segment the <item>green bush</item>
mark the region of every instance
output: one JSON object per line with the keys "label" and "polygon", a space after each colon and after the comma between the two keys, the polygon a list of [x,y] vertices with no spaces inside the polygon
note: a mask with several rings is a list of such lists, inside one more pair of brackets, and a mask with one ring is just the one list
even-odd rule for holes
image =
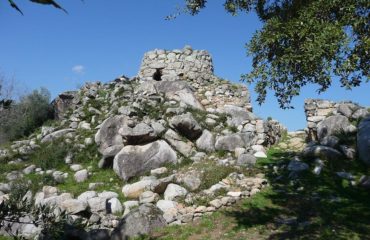
{"label": "green bush", "polygon": [[213,185],[217,183],[228,176],[231,173],[236,171],[236,169],[231,166],[226,166],[216,165],[215,163],[209,162],[211,163],[204,163],[199,166],[195,167],[198,168],[202,170],[202,182],[200,187],[199,190],[204,190],[209,188]]}
{"label": "green bush", "polygon": [[63,168],[64,164],[65,166],[64,160],[68,153],[72,148],[70,144],[66,144],[63,140],[64,139],[59,139],[50,143],[42,144],[39,149],[38,149],[30,155],[30,159],[32,163],[39,167],[46,170],[49,169],[58,169]]}
{"label": "green bush", "polygon": [[44,122],[52,117],[52,108],[50,104],[50,94],[48,90],[44,88],[39,89],[41,90],[35,90],[31,93],[20,98],[20,100],[10,105],[9,109],[4,109],[0,111],[0,144],[27,136],[33,132],[37,128],[41,126]]}

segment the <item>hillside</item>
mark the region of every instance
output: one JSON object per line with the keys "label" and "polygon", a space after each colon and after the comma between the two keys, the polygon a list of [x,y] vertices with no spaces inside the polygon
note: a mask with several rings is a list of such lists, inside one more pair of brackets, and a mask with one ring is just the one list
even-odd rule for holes
{"label": "hillside", "polygon": [[[248,88],[214,76],[210,53],[187,46],[181,50],[154,50],[145,54],[138,75],[132,78],[122,76],[108,83],[88,83],[79,90],[62,93],[53,101],[54,119],[47,122],[28,137],[2,146],[0,153],[0,201],[0,235],[44,239],[124,239],[132,237],[170,239],[250,239],[323,238],[364,239],[370,235],[368,193],[370,182],[368,170],[370,141],[368,109],[349,102],[334,103],[322,100],[306,100],[305,111],[308,123],[306,131],[290,133],[277,121],[272,119],[263,120],[253,114]],[[349,221],[355,215],[357,220]]]}

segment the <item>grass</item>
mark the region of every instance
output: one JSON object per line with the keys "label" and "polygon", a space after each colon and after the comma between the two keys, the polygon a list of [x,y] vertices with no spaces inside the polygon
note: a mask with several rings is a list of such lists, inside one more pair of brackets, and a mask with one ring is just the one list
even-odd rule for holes
{"label": "grass", "polygon": [[52,141],[54,142],[43,144],[41,144],[39,149],[38,149],[30,155],[30,162],[38,167],[40,167],[45,170],[52,169],[59,169],[65,167],[64,157],[65,159],[65,157],[72,148],[72,146],[64,142],[64,139],[60,139],[56,140]]}
{"label": "grass", "polygon": [[115,192],[119,194],[119,198],[122,202],[126,200],[121,191],[120,190],[122,186],[122,182],[114,172],[112,169],[100,169],[96,168],[91,171],[93,174],[87,181],[77,184],[73,177],[74,172],[70,172],[68,177],[65,182],[60,184],[56,185],[60,190],[64,192],[68,192],[72,194],[76,197],[85,191],[89,191],[88,187],[89,183],[96,182],[101,182],[105,184],[98,187],[94,190],[98,192],[107,191],[111,191]]}
{"label": "grass", "polygon": [[[327,163],[319,176],[314,175],[310,170],[301,174],[295,179],[289,178],[289,172],[284,168],[296,153],[289,151],[284,152],[277,148],[270,148],[267,159],[259,159],[256,166],[257,169],[264,172],[269,181],[270,186],[251,198],[241,201],[229,209],[220,211],[209,216],[204,216],[200,221],[196,221],[184,226],[172,226],[156,231],[150,236],[142,237],[141,239],[249,239],[353,239],[370,239],[370,192],[360,188],[351,186],[347,180],[341,180],[334,172],[344,170],[355,174],[356,178],[362,175],[369,175],[369,169],[359,161],[351,161],[339,158],[336,163],[331,165]],[[273,171],[273,166],[281,167],[278,174]],[[311,171],[313,167],[309,162]]]}
{"label": "grass", "polygon": [[217,166],[215,162],[207,162],[205,161],[194,165],[194,168],[199,169],[202,171],[202,181],[199,190],[204,190],[209,188],[213,185],[217,183],[228,176],[231,173],[236,171],[237,170],[233,167],[229,166],[224,166],[218,165]]}
{"label": "grass", "polygon": [[[94,190],[99,192],[104,190],[118,192],[120,201],[124,201],[125,199],[120,189],[122,185],[122,180],[114,173],[113,169],[102,169],[98,168],[98,164],[100,156],[95,145],[91,145],[81,150],[76,149],[72,144],[66,144],[62,138],[49,143],[40,145],[40,148],[30,155],[29,160],[23,163],[15,164],[8,164],[3,159],[4,163],[0,169],[0,182],[5,180],[5,174],[12,171],[24,169],[27,165],[34,164],[44,170],[53,169],[68,173],[68,178],[62,183],[58,183],[53,180],[52,176],[48,175],[41,175],[34,173],[25,175],[24,179],[20,180],[18,186],[24,186],[28,181],[26,189],[30,189],[34,193],[40,190],[45,185],[55,186],[63,192],[68,192],[72,194],[76,197],[82,193],[89,190],[88,186],[90,182],[102,182],[105,184]],[[85,168],[89,167],[92,174],[86,182],[80,183],[77,184],[74,178],[74,173],[64,161],[65,157],[70,152],[74,152],[73,161],[74,164],[81,164]],[[85,137],[89,137],[89,132],[79,134]]]}
{"label": "grass", "polygon": [[0,240],[11,240],[15,238],[3,236],[0,236]]}

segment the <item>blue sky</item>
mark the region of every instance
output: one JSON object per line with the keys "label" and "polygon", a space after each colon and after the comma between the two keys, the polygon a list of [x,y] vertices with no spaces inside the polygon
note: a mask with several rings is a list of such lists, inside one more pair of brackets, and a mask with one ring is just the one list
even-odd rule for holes
{"label": "blue sky", "polygon": [[[212,53],[216,75],[239,83],[240,75],[249,71],[251,67],[251,59],[246,56],[245,45],[261,26],[255,14],[241,14],[235,17],[225,13],[220,1],[209,1],[208,7],[196,17],[182,15],[175,20],[169,21],[164,20],[165,16],[175,12],[177,5],[181,5],[182,0],[135,0],[112,0],[108,1],[90,0],[81,1],[61,0],[57,1],[69,11],[68,15],[54,8],[30,3],[24,0],[15,0],[25,15],[23,16],[9,7],[5,1],[0,1],[0,72],[9,77],[14,77],[22,90],[30,90],[44,86],[49,89],[53,97],[62,91],[73,90],[87,81],[109,81],[122,74],[133,76],[137,74],[143,54],[150,49],[170,49],[181,48],[187,44],[196,49],[205,49]],[[303,89],[300,96],[293,100],[294,110],[280,110],[276,100],[271,93],[264,105],[258,106],[255,101],[256,95],[253,91],[253,86],[249,86],[252,96],[254,112],[264,118],[271,116],[280,121],[291,130],[301,129],[306,126],[303,104],[305,98],[323,98],[333,100],[351,100],[366,106],[370,106],[369,83],[350,91],[340,88],[338,82],[334,82],[332,88],[321,96],[316,93],[317,86],[308,86]]]}

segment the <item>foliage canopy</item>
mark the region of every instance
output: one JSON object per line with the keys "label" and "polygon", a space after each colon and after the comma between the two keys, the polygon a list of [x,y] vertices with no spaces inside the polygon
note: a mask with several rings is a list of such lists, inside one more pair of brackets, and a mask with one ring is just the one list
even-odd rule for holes
{"label": "foliage canopy", "polygon": [[15,140],[21,138],[30,134],[38,127],[42,125],[46,120],[51,119],[53,114],[51,105],[50,104],[50,94],[48,90],[44,88],[39,89],[41,90],[35,90],[31,93],[20,98],[18,102],[11,101],[6,108],[0,106],[0,144],[4,143],[10,140]]}
{"label": "foliage canopy", "polygon": [[[341,85],[347,89],[359,86],[364,81],[369,81],[370,51],[370,0],[277,0],[273,1],[259,0],[226,0],[224,4],[225,10],[233,15],[243,12],[255,11],[260,19],[264,24],[261,30],[257,31],[250,41],[246,46],[248,55],[253,57],[253,70],[249,73],[242,75],[242,79],[250,83],[256,82],[255,90],[258,94],[257,100],[261,105],[265,100],[268,88],[273,90],[281,108],[290,108],[292,97],[299,95],[301,88],[307,84],[316,84],[320,87],[317,91],[322,92],[330,87],[334,76],[339,77]],[[186,0],[186,10],[192,15],[198,14],[207,4],[207,0]]]}

